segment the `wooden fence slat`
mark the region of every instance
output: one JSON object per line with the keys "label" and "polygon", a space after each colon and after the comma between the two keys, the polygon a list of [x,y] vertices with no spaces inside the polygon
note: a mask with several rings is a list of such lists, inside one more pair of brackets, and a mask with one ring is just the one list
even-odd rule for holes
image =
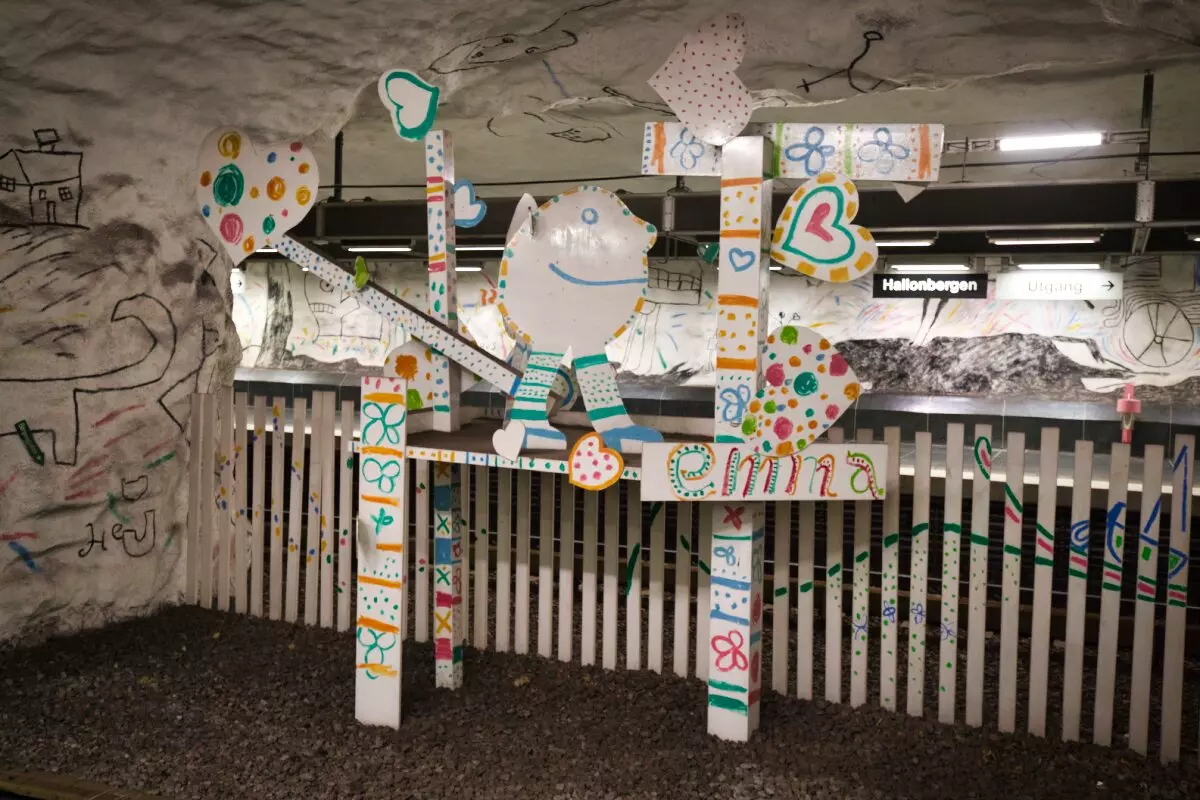
{"label": "wooden fence slat", "polygon": [[266,543],[263,536],[265,519],[268,511],[265,505],[265,470],[266,438],[265,433],[266,397],[260,396],[254,399],[252,421],[253,431],[250,439],[252,450],[252,483],[250,550],[251,560],[250,613],[257,617],[263,617],[263,587],[264,549]]}
{"label": "wooden fence slat", "polygon": [[916,433],[913,487],[913,509],[910,551],[910,583],[908,625],[907,714],[920,718],[924,712],[925,667],[927,626],[929,545],[932,534],[930,530],[931,471],[932,461],[932,434],[926,431]]}
{"label": "wooden fence slat", "polygon": [[222,389],[218,396],[218,428],[219,432],[217,465],[219,477],[219,502],[217,531],[219,536],[216,580],[217,610],[228,611],[230,607],[232,585],[231,566],[235,516],[239,513],[236,506],[234,469],[235,469],[233,408],[234,394],[232,388]]}
{"label": "wooden fence slat", "polygon": [[1041,428],[1039,453],[1040,452],[1034,556],[1034,581],[1031,638],[1031,656],[1029,674],[1029,733],[1044,737],[1048,684],[1051,610],[1053,605],[1052,584],[1054,564],[1059,450],[1059,430],[1055,428]]}
{"label": "wooden fence slat", "polygon": [[889,427],[884,430],[884,439],[888,447],[888,456],[886,488],[883,512],[883,535],[881,585],[880,705],[890,711],[896,711],[896,690],[899,607],[900,499],[900,428]]}
{"label": "wooden fence slat", "polygon": [[1125,528],[1130,455],[1130,445],[1114,442],[1111,450],[1109,484],[1101,585],[1101,614],[1097,661],[1093,735],[1093,742],[1105,746],[1111,746],[1118,638],[1120,621],[1120,598],[1125,544],[1128,537]]}
{"label": "wooden fence slat", "polygon": [[428,641],[430,634],[430,615],[431,611],[430,578],[432,567],[430,549],[431,525],[430,503],[433,487],[430,461],[417,461],[415,471],[417,483],[414,500],[415,510],[415,586],[413,603],[414,611],[414,641],[423,642]]}
{"label": "wooden fence slat", "polygon": [[458,621],[461,627],[461,633],[456,633],[455,640],[460,646],[465,647],[471,639],[471,577],[472,569],[471,548],[474,530],[472,512],[475,505],[472,501],[474,477],[471,467],[464,465],[455,468],[459,471],[460,488],[458,513],[461,521],[458,537],[461,549],[461,556],[459,568],[461,579],[460,605]]}
{"label": "wooden fence slat", "polygon": [[961,572],[962,526],[962,500],[964,457],[964,425],[952,422],[947,427],[942,574],[940,603],[939,654],[939,721],[944,724],[953,724],[956,717],[956,702],[959,623],[959,607]]}
{"label": "wooden fence slat", "polygon": [[217,434],[216,407],[217,395],[205,393],[202,397],[201,407],[203,418],[201,440],[198,446],[202,464],[201,469],[200,528],[198,534],[197,562],[199,590],[198,603],[205,608],[213,608],[214,548],[217,544],[213,513],[217,510],[215,481],[216,463],[216,438]]}
{"label": "wooden fence slat", "polygon": [[472,482],[475,508],[475,526],[476,540],[474,544],[474,628],[473,643],[475,648],[482,650],[487,648],[489,631],[488,618],[489,596],[489,565],[490,543],[494,537],[491,530],[490,515],[490,479],[489,468],[484,466],[476,466],[474,478]]}
{"label": "wooden fence slat", "polygon": [[335,455],[336,451],[335,428],[336,393],[326,393],[324,409],[324,437],[321,443],[323,449],[322,456],[321,486],[320,541],[317,557],[320,569],[320,626],[327,628],[334,628],[334,555],[335,551],[334,530],[337,497],[335,491]]}
{"label": "wooden fence slat", "polygon": [[691,544],[693,540],[693,503],[678,503],[677,508],[677,519],[675,549],[674,635],[673,642],[673,667],[675,674],[686,678],[689,672],[691,587],[692,572],[689,549],[684,543]]}
{"label": "wooden fence slat", "polygon": [[1064,741],[1078,741],[1081,713],[1087,581],[1090,529],[1092,469],[1094,446],[1091,441],[1076,440],[1074,457],[1073,486],[1068,568],[1068,597],[1064,659],[1063,728],[1062,736]]}
{"label": "wooden fence slat", "polygon": [[1162,712],[1160,758],[1164,763],[1179,760],[1184,676],[1184,649],[1186,632],[1190,542],[1193,491],[1195,438],[1189,435],[1178,435],[1175,439],[1175,456],[1172,462],[1171,530],[1169,534],[1169,553],[1166,578],[1166,610],[1161,708]]}
{"label": "wooden fence slat", "polygon": [[522,469],[517,475],[517,508],[515,521],[516,531],[514,641],[514,651],[519,654],[529,653],[530,594],[531,506],[532,484],[532,472]]}
{"label": "wooden fence slat", "polygon": [[[604,491],[605,503],[604,567],[602,664],[605,669],[616,669],[617,632],[619,537],[619,499],[620,481]],[[661,637],[661,625],[658,633]]]}
{"label": "wooden fence slat", "polygon": [[772,592],[773,596],[772,617],[772,687],[775,692],[786,695],[788,691],[788,674],[790,650],[789,644],[790,622],[789,608],[790,572],[790,545],[792,529],[791,502],[776,502],[774,522],[774,551]]}
{"label": "wooden fence slat", "polygon": [[320,518],[325,504],[323,494],[323,463],[325,459],[326,414],[327,392],[313,392],[313,402],[309,451],[307,509],[308,513],[306,533],[302,556],[305,565],[304,588],[304,620],[306,625],[317,625],[319,621],[320,583],[320,559],[321,529]]}
{"label": "wooden fence slat", "polygon": [[710,570],[707,560],[712,547],[712,515],[702,508],[699,514],[699,526],[698,545],[695,552],[699,569],[697,576],[697,613],[695,655],[696,677],[706,681],[708,677],[709,637],[709,625],[711,593],[711,581]]}
{"label": "wooden fence slat", "polygon": [[298,397],[293,399],[291,460],[288,531],[288,551],[286,580],[285,621],[293,623],[298,620],[299,586],[299,568],[303,534],[303,510],[306,506],[304,481],[306,458],[307,398]]}
{"label": "wooden fence slat", "polygon": [[513,471],[508,469],[500,469],[498,479],[498,507],[496,527],[497,550],[496,591],[496,648],[498,652],[508,652],[510,648],[510,635],[512,620],[511,589],[512,583],[511,549],[512,543],[512,483]]}
{"label": "wooden fence slat", "polygon": [[567,480],[561,480],[560,485],[559,590],[558,659],[569,663],[573,657],[574,627],[574,575],[575,553],[575,487]]}
{"label": "wooden fence slat", "polygon": [[975,425],[974,430],[972,485],[972,515],[970,533],[970,574],[969,581],[966,694],[965,722],[977,728],[983,724],[983,701],[985,681],[985,664],[987,587],[987,575],[990,540],[990,498],[992,463],[992,429],[990,425]]}
{"label": "wooden fence slat", "polygon": [[232,477],[234,485],[232,539],[234,562],[234,592],[236,613],[248,614],[249,544],[250,517],[247,496],[249,485],[247,465],[247,430],[248,404],[246,394],[238,392],[234,397],[234,451],[235,465]]}
{"label": "wooden fence slat", "polygon": [[194,392],[190,397],[188,446],[189,470],[188,514],[184,555],[185,561],[185,599],[189,604],[198,604],[200,596],[199,581],[201,506],[211,502],[211,498],[204,495],[202,487],[204,436],[204,395]]}
{"label": "wooden fence slat", "polygon": [[[357,527],[352,496],[355,459],[353,451],[355,424],[355,405],[353,400],[342,400],[340,408],[340,418],[341,436],[338,462],[339,482],[338,521],[336,541],[337,579],[337,630],[344,631],[351,629],[351,604],[354,552]],[[407,491],[406,473],[402,491]]]}
{"label": "wooden fence slat", "polygon": [[796,653],[797,673],[797,695],[802,699],[811,700],[813,696],[813,671],[814,562],[815,538],[815,503],[801,501],[798,505],[798,520],[796,596],[797,628]]}
{"label": "wooden fence slat", "polygon": [[[870,600],[871,506],[871,500],[855,501],[854,541],[853,548],[854,558],[852,600],[853,625],[851,636],[851,683],[850,706],[864,705],[867,699],[870,624],[869,605]],[[874,432],[868,429],[859,429],[855,440],[860,443],[871,443],[874,438]]]}
{"label": "wooden fence slat", "polygon": [[[641,670],[642,641],[642,599],[643,571],[640,557],[638,562],[628,569],[629,579],[625,597],[626,616],[626,670]],[[640,482],[630,482],[629,487],[627,525],[628,525],[627,548],[631,550],[636,546],[640,549],[643,529],[643,507],[640,501]]]}
{"label": "wooden fence slat", "polygon": [[281,620],[283,613],[284,544],[285,508],[285,479],[291,475],[285,456],[285,444],[286,436],[284,427],[286,404],[286,399],[278,396],[272,400],[271,413],[272,467],[270,553],[269,566],[269,617],[273,620]]}
{"label": "wooden fence slat", "polygon": [[[831,501],[826,506],[826,555],[825,566],[826,600],[825,673],[825,697],[828,702],[841,703],[842,673],[844,579],[845,525],[843,501]],[[831,443],[842,443],[845,434],[841,428],[831,428],[827,437]]]}
{"label": "wooden fence slat", "polygon": [[554,548],[555,475],[543,472],[539,477],[540,499],[540,512],[538,562],[538,626],[537,647],[539,656],[550,659],[553,654],[553,631]]}
{"label": "wooden fence slat", "polygon": [[597,558],[598,532],[598,508],[599,492],[584,490],[583,495],[584,500],[583,523],[583,556],[581,644],[581,664],[585,666],[596,664],[596,642],[598,603],[597,585],[598,581]]}
{"label": "wooden fence slat", "polygon": [[1164,448],[1160,445],[1148,445],[1144,448],[1141,502],[1141,515],[1142,529],[1137,532],[1137,579],[1135,607],[1134,637],[1132,652],[1132,679],[1130,700],[1129,747],[1144,756],[1148,749],[1152,667],[1154,650],[1157,585],[1157,573],[1163,478]]}
{"label": "wooden fence slat", "polygon": [[1019,432],[1008,432],[1006,446],[1005,468],[1006,474],[1004,512],[1002,576],[1001,625],[998,726],[1002,732],[1015,732],[1017,697],[1017,663],[1020,614],[1021,544],[1024,510],[1025,434]]}
{"label": "wooden fence slat", "polygon": [[[667,510],[666,504],[656,504],[658,511],[651,523],[651,534],[649,550],[650,575],[649,580],[648,645],[647,669],[661,674],[663,667],[664,597],[664,565],[665,533]],[[634,557],[632,552],[627,552],[626,557],[631,563]]]}

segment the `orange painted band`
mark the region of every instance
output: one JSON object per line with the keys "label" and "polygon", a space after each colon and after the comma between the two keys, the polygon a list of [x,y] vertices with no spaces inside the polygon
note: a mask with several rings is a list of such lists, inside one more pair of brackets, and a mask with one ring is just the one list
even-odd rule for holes
{"label": "orange painted band", "polygon": [[376,455],[374,454],[392,456],[398,458],[404,458],[403,451],[391,448],[378,446],[366,446],[359,449],[362,454]]}
{"label": "orange painted band", "polygon": [[758,308],[760,298],[751,296],[727,294],[718,295],[718,306],[737,306]]}
{"label": "orange painted band", "polygon": [[407,399],[404,395],[397,393],[379,392],[367,393],[361,398],[365,401],[380,403],[406,403]]}
{"label": "orange painted band", "polygon": [[397,543],[380,543],[375,546],[377,550],[387,552],[396,552],[401,553],[405,550],[403,544]]}
{"label": "orange painted band", "polygon": [[363,627],[382,632],[389,633],[399,633],[398,627],[384,622],[366,617],[360,616],[357,621],[358,627]]}
{"label": "orange painted band", "polygon": [[376,585],[388,588],[398,589],[402,588],[402,582],[360,575],[358,578],[358,582],[372,585]]}
{"label": "orange painted band", "polygon": [[721,230],[719,234],[721,238],[756,238],[760,237],[762,233],[760,229],[731,229]]}
{"label": "orange painted band", "polygon": [[731,370],[756,371],[758,366],[755,359],[739,359],[718,357],[716,361],[716,366],[718,370],[724,369]]}
{"label": "orange painted band", "polygon": [[763,183],[762,178],[750,177],[745,178],[722,179],[719,185],[723,188],[728,187],[759,185]]}
{"label": "orange painted band", "polygon": [[359,498],[365,502],[372,502],[384,505],[393,506],[398,506],[398,500],[389,497],[368,495],[363,495]]}

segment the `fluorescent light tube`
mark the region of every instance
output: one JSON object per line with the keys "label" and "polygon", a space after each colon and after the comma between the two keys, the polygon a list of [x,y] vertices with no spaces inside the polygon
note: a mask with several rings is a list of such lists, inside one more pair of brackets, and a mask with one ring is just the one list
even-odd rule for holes
{"label": "fluorescent light tube", "polygon": [[1088,235],[1086,236],[1073,236],[1038,238],[1021,237],[1005,238],[989,238],[990,244],[1000,246],[1022,246],[1055,245],[1097,244],[1100,240],[1100,235]]}
{"label": "fluorescent light tube", "polygon": [[1018,264],[1018,268],[1022,270],[1049,271],[1099,270],[1101,267],[1099,263],[1035,263],[1031,264]]}
{"label": "fluorescent light tube", "polygon": [[276,253],[278,252],[276,248],[266,247],[264,248],[260,248],[255,251],[257,253]]}
{"label": "fluorescent light tube", "polygon": [[506,245],[456,245],[455,252],[472,251],[482,251],[499,252],[505,250]]}
{"label": "fluorescent light tube", "polygon": [[1200,242],[1200,233],[1189,233],[1187,238],[1191,241],[1196,242]]}
{"label": "fluorescent light tube", "polygon": [[1100,132],[1089,132],[1053,135],[1014,137],[1001,138],[997,144],[1000,151],[1012,151],[1097,146],[1103,144],[1104,135]]}
{"label": "fluorescent light tube", "polygon": [[926,247],[934,245],[934,239],[908,239],[886,240],[875,239],[878,247]]}
{"label": "fluorescent light tube", "polygon": [[780,266],[770,266],[769,269],[771,271],[782,271],[782,267]]}
{"label": "fluorescent light tube", "polygon": [[958,264],[906,264],[904,265],[893,265],[889,267],[891,271],[903,273],[924,273],[935,274],[965,272],[969,271],[966,265]]}
{"label": "fluorescent light tube", "polygon": [[455,270],[457,272],[478,272],[482,271],[482,268],[477,266],[467,266],[463,267],[456,267]]}
{"label": "fluorescent light tube", "polygon": [[345,248],[350,252],[359,253],[382,252],[410,252],[413,248],[407,245],[387,245],[385,246],[349,246]]}

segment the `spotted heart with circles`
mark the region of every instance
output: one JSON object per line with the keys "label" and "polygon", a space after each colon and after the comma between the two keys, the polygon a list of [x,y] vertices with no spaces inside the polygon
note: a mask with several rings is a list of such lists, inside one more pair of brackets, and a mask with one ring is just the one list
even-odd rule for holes
{"label": "spotted heart with circles", "polygon": [[301,222],[312,206],[319,181],[317,163],[308,148],[299,142],[271,147],[258,147],[243,131],[221,128],[210,133],[200,148],[197,164],[197,200],[202,214],[236,265],[260,248],[277,244],[289,230]]}
{"label": "spotted heart with circles", "polygon": [[877,245],[867,228],[851,224],[859,209],[859,198],[855,184],[843,175],[824,171],[795,190],[783,210],[772,235],[771,259],[810,277],[837,283],[854,280],[866,273],[875,265],[878,257]]}
{"label": "spotted heart with circles", "polygon": [[624,469],[624,462],[620,453],[604,446],[603,440],[599,433],[592,432],[580,438],[576,443],[569,457],[569,480],[572,485],[591,491],[599,491],[615,484],[620,478]]}

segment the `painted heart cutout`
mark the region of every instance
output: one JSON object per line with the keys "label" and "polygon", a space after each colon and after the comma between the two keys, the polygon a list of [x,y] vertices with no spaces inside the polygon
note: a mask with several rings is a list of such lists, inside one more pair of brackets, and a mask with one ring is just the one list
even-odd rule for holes
{"label": "painted heart cutout", "polygon": [[390,70],[382,74],[378,83],[378,93],[398,136],[407,141],[420,141],[432,128],[436,115],[440,89],[426,82],[412,72],[405,70]]}
{"label": "painted heart cutout", "polygon": [[730,249],[729,254],[729,263],[735,272],[742,272],[757,264],[758,255],[754,250],[747,250],[735,247]]}
{"label": "painted heart cutout", "polygon": [[482,200],[476,197],[473,184],[468,179],[459,179],[454,185],[455,225],[461,228],[473,228],[483,219],[487,209],[487,204]]}
{"label": "painted heart cutout", "polygon": [[771,258],[805,275],[831,282],[846,282],[858,278],[873,267],[878,257],[877,246],[868,228],[851,224],[859,207],[858,193],[854,183],[844,176],[829,172],[823,172],[799,187],[787,202],[773,231]]}
{"label": "painted heart cutout", "polygon": [[259,248],[277,244],[290,229],[299,224],[312,206],[319,179],[317,163],[309,150],[299,141],[284,146],[257,148],[246,133],[233,129],[218,129],[209,134],[202,144],[197,161],[198,184],[197,197],[201,212],[210,228],[216,233],[236,266]]}
{"label": "painted heart cutout", "polygon": [[740,134],[749,122],[754,104],[750,92],[734,71],[744,59],[746,48],[745,20],[739,15],[727,14],[710,21],[686,37],[648,82],[696,138],[713,145],[721,146]]}
{"label": "painted heart cutout", "polygon": [[521,421],[513,420],[508,423],[507,427],[495,431],[492,438],[493,446],[498,455],[511,461],[515,461],[519,457],[525,438],[525,426]]}
{"label": "painted heart cutout", "polygon": [[758,391],[742,420],[741,429],[747,440],[759,442],[761,451],[771,456],[785,456],[803,450],[829,428],[859,397],[861,388],[855,373],[830,342],[808,328],[788,325],[777,329],[768,336],[763,359],[763,388]]}
{"label": "painted heart cutout", "polygon": [[604,446],[602,437],[598,433],[592,432],[580,438],[572,449],[569,459],[569,480],[572,485],[588,490],[597,491],[607,488],[619,481],[624,469],[624,462],[620,453]]}

